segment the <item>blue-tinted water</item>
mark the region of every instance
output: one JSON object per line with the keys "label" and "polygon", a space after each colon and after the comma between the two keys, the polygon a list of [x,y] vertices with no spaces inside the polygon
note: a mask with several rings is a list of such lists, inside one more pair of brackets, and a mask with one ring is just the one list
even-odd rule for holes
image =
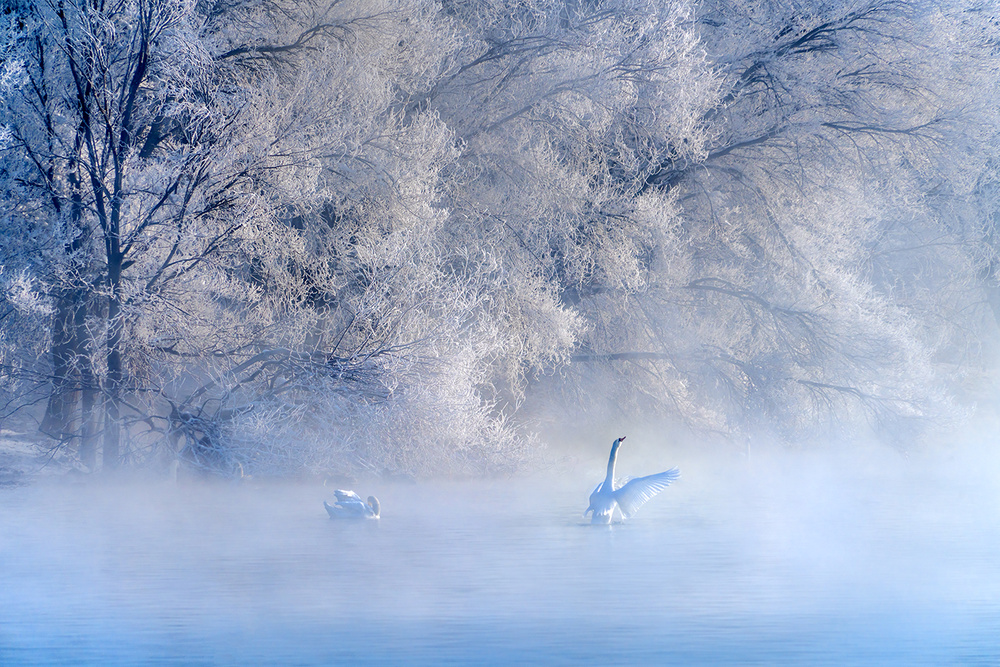
{"label": "blue-tinted water", "polygon": [[602,461],[583,480],[568,472],[543,478],[482,482],[369,483],[356,490],[379,495],[384,513],[380,522],[346,523],[328,520],[321,503],[332,492],[320,484],[44,484],[0,490],[0,664],[470,664],[552,663],[629,664],[1000,664],[1000,496],[988,470],[937,467],[894,459],[863,470],[813,461],[796,462],[736,464],[720,475],[709,464],[688,466],[684,477],[623,526],[591,527],[579,517]]}

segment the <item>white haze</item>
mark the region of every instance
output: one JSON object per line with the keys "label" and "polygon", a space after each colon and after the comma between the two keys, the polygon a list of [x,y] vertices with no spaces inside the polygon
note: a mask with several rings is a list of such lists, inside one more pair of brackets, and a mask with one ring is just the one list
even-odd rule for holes
{"label": "white haze", "polygon": [[[0,664],[466,664],[471,663],[1000,664],[1000,463],[996,417],[982,416],[962,432],[930,434],[969,416],[995,380],[1000,312],[1000,30],[995,1],[550,0],[312,0],[53,2],[6,0],[0,37],[0,428],[49,445],[62,478],[22,479],[0,441]],[[611,440],[626,434],[617,473],[641,476],[678,466],[683,476],[626,523],[594,528],[582,516],[591,489],[603,478]],[[322,508],[342,482],[382,502],[380,522],[336,523]],[[753,434],[782,433],[782,445]],[[875,425],[879,442],[858,435]]]}
{"label": "white haze", "polygon": [[0,491],[0,664],[175,664],[491,663],[540,662],[601,664],[674,661],[744,664],[895,664],[992,663],[1000,659],[1000,567],[994,557],[1000,547],[1000,460],[988,434],[955,434],[956,442],[903,456],[887,448],[804,450],[758,444],[748,461],[740,451],[698,443],[681,444],[665,430],[631,431],[619,458],[620,475],[644,475],[679,464],[683,476],[624,525],[591,527],[581,515],[591,488],[603,476],[610,439],[623,433],[595,434],[543,473],[512,479],[402,483],[358,481],[356,491],[378,495],[384,512],[380,522],[347,523],[328,520],[321,503],[333,493],[321,483],[53,483]]}

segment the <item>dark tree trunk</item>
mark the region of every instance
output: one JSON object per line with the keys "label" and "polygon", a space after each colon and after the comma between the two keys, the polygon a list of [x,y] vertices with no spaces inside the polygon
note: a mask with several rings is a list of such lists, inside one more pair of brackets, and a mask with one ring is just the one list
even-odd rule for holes
{"label": "dark tree trunk", "polygon": [[123,373],[121,348],[122,342],[122,318],[120,301],[121,256],[119,252],[111,252],[108,268],[108,280],[110,291],[107,318],[108,325],[107,338],[107,373],[105,391],[105,408],[103,468],[112,469],[119,465],[121,453],[120,403]]}
{"label": "dark tree trunk", "polygon": [[98,414],[96,410],[98,394],[98,386],[89,355],[88,344],[90,339],[86,324],[87,308],[85,303],[79,303],[75,313],[75,331],[80,377],[81,403],[79,456],[81,463],[91,470],[96,469],[97,444],[96,439]]}
{"label": "dark tree trunk", "polygon": [[57,301],[52,333],[52,388],[44,416],[39,428],[42,433],[56,439],[63,440],[71,436],[73,415],[77,400],[75,370],[75,361],[77,353],[75,342],[75,316],[76,304],[73,292],[61,294]]}

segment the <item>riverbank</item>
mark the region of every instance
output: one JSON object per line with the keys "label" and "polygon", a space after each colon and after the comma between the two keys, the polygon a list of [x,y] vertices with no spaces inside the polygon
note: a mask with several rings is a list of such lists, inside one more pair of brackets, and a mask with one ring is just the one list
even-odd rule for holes
{"label": "riverbank", "polygon": [[61,476],[73,473],[77,469],[65,457],[54,443],[36,435],[9,429],[0,429],[0,488],[24,485],[42,477]]}

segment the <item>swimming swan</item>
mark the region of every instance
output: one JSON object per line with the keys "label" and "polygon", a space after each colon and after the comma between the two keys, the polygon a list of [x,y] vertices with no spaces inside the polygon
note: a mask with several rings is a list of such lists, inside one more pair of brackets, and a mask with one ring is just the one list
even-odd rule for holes
{"label": "swimming swan", "polygon": [[621,436],[612,443],[606,478],[594,490],[590,496],[590,505],[584,513],[593,512],[591,524],[607,524],[611,522],[614,510],[617,505],[624,519],[628,519],[643,505],[680,476],[678,468],[673,468],[667,471],[644,477],[632,479],[618,489],[614,489],[614,474],[618,450],[625,436]]}
{"label": "swimming swan", "polygon": [[379,501],[373,496],[369,496],[366,503],[353,491],[334,489],[337,500],[331,507],[325,500],[323,505],[331,518],[368,519],[379,519],[380,513]]}

